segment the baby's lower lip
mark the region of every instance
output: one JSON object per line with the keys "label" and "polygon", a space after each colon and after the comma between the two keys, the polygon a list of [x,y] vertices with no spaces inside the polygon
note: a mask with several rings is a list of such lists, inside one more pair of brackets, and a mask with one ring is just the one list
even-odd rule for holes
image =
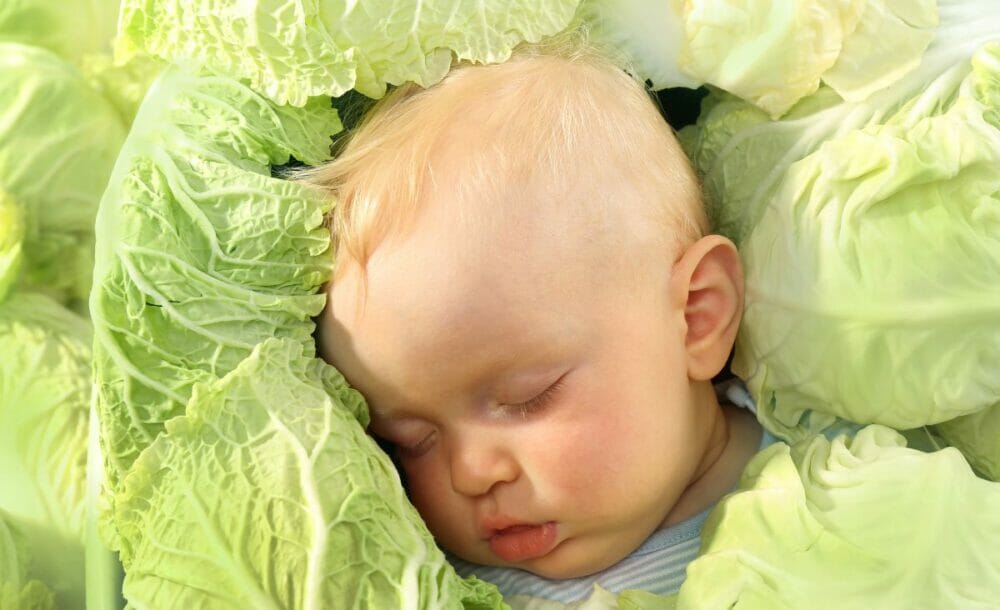
{"label": "baby's lower lip", "polygon": [[519,525],[506,528],[495,533],[489,539],[489,544],[492,551],[504,561],[513,562],[529,560],[544,556],[550,552],[556,546],[557,540],[556,524],[552,522],[534,525]]}

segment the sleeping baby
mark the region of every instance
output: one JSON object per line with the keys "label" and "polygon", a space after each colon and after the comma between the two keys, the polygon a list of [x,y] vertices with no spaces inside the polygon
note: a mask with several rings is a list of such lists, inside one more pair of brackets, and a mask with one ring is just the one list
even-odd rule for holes
{"label": "sleeping baby", "polygon": [[369,400],[372,433],[391,445],[413,502],[440,545],[450,553],[459,572],[495,582],[505,595],[525,594],[568,602],[587,596],[594,582],[611,591],[640,588],[663,594],[676,591],[699,547],[699,530],[708,510],[735,486],[748,459],[769,442],[751,411],[718,398],[710,380],[726,365],[742,313],[743,281],[738,253],[729,239],[709,233],[696,176],[645,87],[576,36],[518,49],[508,61],[495,65],[460,64],[430,89],[409,85],[395,89],[372,109],[335,161],[312,171],[308,179],[329,189],[338,202],[332,220],[337,264],[319,329],[320,351]]}

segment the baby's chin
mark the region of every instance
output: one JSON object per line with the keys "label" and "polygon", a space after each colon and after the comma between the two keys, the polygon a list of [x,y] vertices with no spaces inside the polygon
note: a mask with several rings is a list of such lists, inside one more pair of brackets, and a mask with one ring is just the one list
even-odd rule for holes
{"label": "baby's chin", "polygon": [[613,551],[607,549],[599,548],[580,540],[571,538],[563,541],[544,556],[519,562],[505,562],[489,552],[475,557],[459,557],[476,564],[520,569],[550,580],[563,580],[584,577],[600,572],[616,564],[629,555],[628,549]]}
{"label": "baby's chin", "polygon": [[549,580],[560,580],[578,578],[591,575],[602,571],[616,564],[628,556],[628,552],[612,554],[591,549],[587,549],[576,540],[570,539],[562,543],[546,556],[530,562],[537,564],[521,567]]}

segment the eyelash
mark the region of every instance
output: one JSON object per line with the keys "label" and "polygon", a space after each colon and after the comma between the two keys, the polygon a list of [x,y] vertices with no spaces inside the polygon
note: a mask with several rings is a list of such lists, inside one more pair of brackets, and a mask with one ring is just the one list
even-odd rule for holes
{"label": "eyelash", "polygon": [[554,397],[563,384],[563,378],[560,378],[541,393],[533,398],[525,402],[516,404],[504,405],[505,410],[509,410],[514,414],[524,418],[545,408],[551,403]]}
{"label": "eyelash", "polygon": [[411,447],[407,447],[399,444],[395,445],[397,451],[403,456],[413,458],[424,454],[429,448],[431,443],[435,438],[438,432],[432,432],[415,445]]}

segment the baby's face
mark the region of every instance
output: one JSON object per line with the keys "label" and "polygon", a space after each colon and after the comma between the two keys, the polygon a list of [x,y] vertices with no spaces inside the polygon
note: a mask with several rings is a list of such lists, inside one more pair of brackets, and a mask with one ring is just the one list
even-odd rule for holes
{"label": "baby's face", "polygon": [[370,401],[373,433],[396,445],[413,502],[440,544],[455,554],[478,564],[513,566],[552,578],[575,577],[602,569],[624,558],[661,524],[691,480],[705,449],[705,426],[687,375],[684,347],[684,316],[667,295],[670,261],[663,261],[663,281],[627,290],[600,253],[588,253],[566,219],[536,211],[521,218],[483,221],[476,231],[451,219],[446,206],[423,213],[412,233],[379,246],[369,264],[365,290],[357,267],[349,268],[330,290],[330,303],[322,324],[323,352]]}

